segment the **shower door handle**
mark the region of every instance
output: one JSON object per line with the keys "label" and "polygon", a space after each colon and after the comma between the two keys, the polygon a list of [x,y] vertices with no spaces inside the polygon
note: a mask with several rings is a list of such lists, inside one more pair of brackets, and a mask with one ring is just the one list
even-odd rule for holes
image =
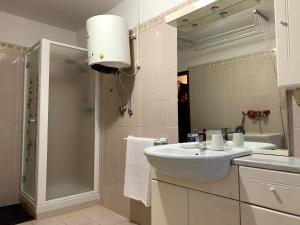
{"label": "shower door handle", "polygon": [[36,121],[36,119],[31,119],[30,118],[29,123],[35,123]]}

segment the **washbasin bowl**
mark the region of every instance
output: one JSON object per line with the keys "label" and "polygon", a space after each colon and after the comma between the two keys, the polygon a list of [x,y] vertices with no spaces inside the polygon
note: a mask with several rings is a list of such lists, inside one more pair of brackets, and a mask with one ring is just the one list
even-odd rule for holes
{"label": "washbasin bowl", "polygon": [[253,152],[249,149],[243,148],[235,148],[225,147],[224,151],[219,151],[207,150],[201,151],[197,148],[191,149],[182,148],[179,144],[170,144],[172,145],[153,146],[146,148],[144,152],[150,164],[153,168],[161,173],[168,175],[172,177],[188,180],[198,181],[203,182],[211,182],[215,181],[220,180],[226,177],[229,173],[231,162],[233,158],[249,155]]}

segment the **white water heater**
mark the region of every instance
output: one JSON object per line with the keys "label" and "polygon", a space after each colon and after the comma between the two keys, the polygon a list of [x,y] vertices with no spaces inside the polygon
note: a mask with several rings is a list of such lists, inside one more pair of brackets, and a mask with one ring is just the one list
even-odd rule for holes
{"label": "white water heater", "polygon": [[86,23],[87,35],[88,63],[91,68],[96,70],[100,72],[109,73],[115,73],[119,69],[123,68],[127,68],[131,66],[130,54],[129,35],[128,27],[127,23],[125,19],[121,17],[113,15],[100,15],[89,18]]}

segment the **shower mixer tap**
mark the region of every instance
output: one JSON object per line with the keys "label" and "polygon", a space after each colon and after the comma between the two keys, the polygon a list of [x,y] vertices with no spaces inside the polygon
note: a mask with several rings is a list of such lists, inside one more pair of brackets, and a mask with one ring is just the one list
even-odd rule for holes
{"label": "shower mixer tap", "polygon": [[133,116],[133,112],[132,109],[128,109],[128,113],[130,117]]}
{"label": "shower mixer tap", "polygon": [[123,114],[127,111],[127,107],[125,106],[120,106],[119,109],[120,113]]}

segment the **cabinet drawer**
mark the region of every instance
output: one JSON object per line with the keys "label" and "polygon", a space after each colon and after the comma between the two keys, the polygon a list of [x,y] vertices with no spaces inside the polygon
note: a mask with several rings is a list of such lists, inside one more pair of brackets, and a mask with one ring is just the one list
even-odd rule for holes
{"label": "cabinet drawer", "polygon": [[240,167],[239,173],[240,177],[240,199],[241,201],[250,203],[293,214],[300,215],[300,174],[295,174],[275,171],[245,167]]}
{"label": "cabinet drawer", "polygon": [[242,203],[241,206],[241,225],[299,225],[300,223],[300,217],[287,214],[255,206],[253,206],[248,204]]}

